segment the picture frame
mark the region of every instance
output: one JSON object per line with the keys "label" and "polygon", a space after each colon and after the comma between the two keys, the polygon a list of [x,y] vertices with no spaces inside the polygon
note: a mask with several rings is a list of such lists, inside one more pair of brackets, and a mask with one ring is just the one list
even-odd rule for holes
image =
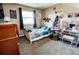
{"label": "picture frame", "polygon": [[73,13],[69,13],[68,16],[68,18],[72,18],[73,17]]}
{"label": "picture frame", "polygon": [[16,19],[17,17],[16,10],[10,10],[10,18],[12,19]]}
{"label": "picture frame", "polygon": [[75,17],[79,17],[79,12],[75,12]]}

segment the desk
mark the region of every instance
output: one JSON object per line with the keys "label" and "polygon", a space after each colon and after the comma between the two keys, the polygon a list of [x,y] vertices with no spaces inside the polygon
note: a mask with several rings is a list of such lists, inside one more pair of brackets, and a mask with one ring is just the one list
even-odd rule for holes
{"label": "desk", "polygon": [[64,30],[64,34],[70,34],[68,35],[78,36],[79,34],[79,32],[77,31],[68,30]]}
{"label": "desk", "polygon": [[64,34],[69,35],[75,37],[75,39],[74,43],[76,43],[76,46],[79,42],[79,32],[77,31],[68,30],[64,30],[63,32],[63,36]]}

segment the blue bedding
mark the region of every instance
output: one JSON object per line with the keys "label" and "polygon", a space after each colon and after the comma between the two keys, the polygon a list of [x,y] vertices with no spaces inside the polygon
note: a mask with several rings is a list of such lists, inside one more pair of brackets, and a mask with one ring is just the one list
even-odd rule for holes
{"label": "blue bedding", "polygon": [[33,40],[35,38],[36,38],[40,36],[45,35],[49,33],[49,28],[47,27],[43,27],[39,29],[38,28],[36,29],[32,29],[31,35]]}

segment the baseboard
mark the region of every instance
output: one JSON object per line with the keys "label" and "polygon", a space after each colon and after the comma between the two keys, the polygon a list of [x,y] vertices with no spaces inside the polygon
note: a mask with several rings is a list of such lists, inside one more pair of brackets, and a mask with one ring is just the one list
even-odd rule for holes
{"label": "baseboard", "polygon": [[18,36],[20,37],[25,36],[23,34],[21,35]]}

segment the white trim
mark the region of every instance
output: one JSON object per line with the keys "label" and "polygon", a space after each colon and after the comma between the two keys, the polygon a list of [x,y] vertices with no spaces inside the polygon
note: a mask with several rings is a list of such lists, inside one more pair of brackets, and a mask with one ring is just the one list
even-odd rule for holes
{"label": "white trim", "polygon": [[30,34],[32,33],[30,32],[25,31],[25,34],[24,35],[29,39],[31,44],[32,44],[33,41],[36,41],[48,36],[52,34],[53,33],[51,33],[44,35],[41,36],[37,38],[33,39],[32,39]]}
{"label": "white trim", "polygon": [[31,41],[35,41],[41,39],[50,35],[52,34],[46,34],[48,35],[43,35],[37,38],[33,39],[31,39]]}
{"label": "white trim", "polygon": [[19,37],[25,36],[24,35],[24,34],[20,34]]}

